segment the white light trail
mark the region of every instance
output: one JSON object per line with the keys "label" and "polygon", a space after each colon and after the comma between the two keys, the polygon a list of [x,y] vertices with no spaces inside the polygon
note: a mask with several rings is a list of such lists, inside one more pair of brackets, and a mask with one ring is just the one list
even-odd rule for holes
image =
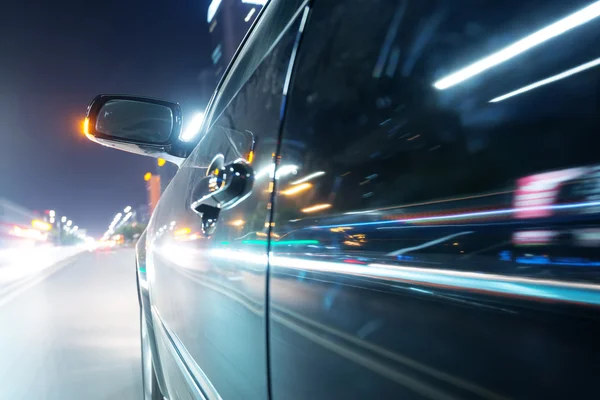
{"label": "white light trail", "polygon": [[548,84],[568,77],[578,73],[597,66],[600,65],[600,58],[594,60],[563,72],[559,74],[550,77],[528,85],[516,90],[495,98],[489,101],[489,102],[493,103],[502,101],[509,98],[526,92]]}
{"label": "white light trail", "polygon": [[275,164],[271,162],[271,164],[264,168],[255,174],[255,179],[258,179],[262,177],[267,175],[271,178],[275,177],[277,179],[290,174],[296,174],[298,170],[298,166],[290,164],[288,165],[283,165],[277,168],[277,172],[275,175]]}
{"label": "white light trail", "polygon": [[246,21],[244,22],[249,22],[252,17],[256,11],[255,7],[254,9],[253,7],[248,13],[244,20]]}
{"label": "white light trail", "polygon": [[208,8],[207,15],[207,22],[210,23],[214,17],[217,11],[221,4],[222,0],[212,0]]}
{"label": "white light trail", "polygon": [[320,171],[313,173],[306,176],[298,180],[294,181],[289,184],[294,185],[295,185],[309,181],[314,178],[320,176],[324,175],[326,173],[323,171]]}
{"label": "white light trail", "polygon": [[241,0],[241,2],[247,4],[251,4],[263,6],[267,3],[268,0]]}
{"label": "white light trail", "polygon": [[499,51],[488,56],[435,82],[433,86],[440,90],[447,89],[508,60],[544,42],[562,34],[574,28],[590,21],[600,16],[600,1],[596,1],[590,5],[554,23],[543,28],[504,48]]}

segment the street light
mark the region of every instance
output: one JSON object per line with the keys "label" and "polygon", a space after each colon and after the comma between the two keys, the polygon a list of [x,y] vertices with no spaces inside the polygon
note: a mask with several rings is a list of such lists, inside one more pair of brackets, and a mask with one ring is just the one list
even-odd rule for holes
{"label": "street light", "polygon": [[125,213],[127,213],[131,210],[131,206],[127,206],[124,210]]}
{"label": "street light", "polygon": [[72,232],[74,232],[78,230],[78,226],[74,226],[72,230],[74,231]]}
{"label": "street light", "polygon": [[67,221],[67,217],[66,216],[62,216],[64,217],[61,217],[61,222],[64,223]]}
{"label": "street light", "polygon": [[124,217],[122,222],[124,223],[125,222],[131,217],[133,213],[131,212],[129,212],[129,213],[124,216],[126,217]]}
{"label": "street light", "polygon": [[55,216],[55,210],[50,210],[49,212],[49,216],[52,218],[56,217]]}
{"label": "street light", "polygon": [[66,224],[69,228],[72,224],[72,221],[70,220],[68,220]]}
{"label": "street light", "polygon": [[38,230],[43,231],[50,231],[52,227],[51,226],[51,225],[45,222],[40,220],[34,219],[31,223],[32,227]]}

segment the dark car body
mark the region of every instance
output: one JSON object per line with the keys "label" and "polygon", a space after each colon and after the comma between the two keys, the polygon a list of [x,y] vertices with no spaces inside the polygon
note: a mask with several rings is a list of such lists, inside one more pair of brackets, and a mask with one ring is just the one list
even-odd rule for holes
{"label": "dark car body", "polygon": [[[596,398],[600,353],[600,175],[599,78],[597,40],[600,36],[600,3],[588,1],[355,0],[271,1],[262,11],[223,78],[207,110],[202,133],[187,153],[178,149],[180,170],[163,194],[146,231],[137,244],[137,269],[141,308],[147,398],[158,394],[171,399],[301,399],[428,398],[433,399]],[[194,207],[222,183],[214,168],[215,155],[227,166],[243,160],[252,188],[220,211],[209,227]]]}

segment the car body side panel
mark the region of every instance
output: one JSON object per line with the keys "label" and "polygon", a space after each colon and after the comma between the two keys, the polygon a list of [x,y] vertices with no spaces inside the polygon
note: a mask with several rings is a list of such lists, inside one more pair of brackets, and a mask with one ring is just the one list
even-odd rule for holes
{"label": "car body side panel", "polygon": [[[315,0],[299,48],[283,130],[279,169],[294,167],[299,173],[278,178],[270,259],[270,324],[272,399],[457,398],[549,398],[593,397],[600,354],[600,167],[597,69],[556,75],[598,58],[594,44],[600,35],[597,23],[585,24],[450,87],[434,86],[442,78],[590,4],[582,1],[341,1]],[[555,75],[554,79],[534,88],[527,85]],[[501,96],[519,88],[527,88],[509,98],[497,100]]]}
{"label": "car body side panel", "polygon": [[[149,230],[148,278],[155,322],[159,319],[165,329],[154,329],[178,345],[186,366],[198,382],[207,398],[239,399],[244,398],[268,398],[266,314],[267,237],[271,215],[270,208],[274,165],[280,126],[283,86],[299,24],[297,18],[281,36],[220,115],[215,117],[207,132],[164,193],[153,216]],[[233,208],[220,211],[216,231],[209,238],[202,232],[201,217],[191,209],[191,203],[210,193],[206,183],[207,170],[216,155],[221,155],[225,164],[241,159],[249,160],[256,174],[252,193]],[[163,367],[170,393],[184,381],[172,367]],[[168,340],[162,340],[161,357],[167,357]],[[253,141],[253,156],[248,155]]]}
{"label": "car body side panel", "polygon": [[[159,358],[157,337],[153,328],[151,305],[148,287],[146,253],[146,243],[147,233],[145,230],[136,243],[136,277],[138,296],[140,307],[140,314],[144,314],[140,316],[140,322],[147,325],[145,327],[149,342],[149,347],[151,354],[153,366],[159,386],[163,394],[168,394],[163,372],[161,359]],[[150,379],[150,376],[144,376],[143,380]]]}

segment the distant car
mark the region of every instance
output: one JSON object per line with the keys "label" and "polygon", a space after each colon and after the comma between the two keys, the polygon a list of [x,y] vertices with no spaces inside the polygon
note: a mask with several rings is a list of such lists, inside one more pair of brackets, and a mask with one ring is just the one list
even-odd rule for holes
{"label": "distant car", "polygon": [[600,329],[600,200],[595,171],[600,163],[599,64],[600,2],[551,0],[477,1],[345,0],[341,1],[269,1],[253,24],[200,119],[183,118],[179,104],[150,98],[100,94],[88,107],[87,138],[106,146],[166,160],[180,168],[160,199],[147,228],[136,244],[145,399],[322,399],[589,398],[596,394]]}

